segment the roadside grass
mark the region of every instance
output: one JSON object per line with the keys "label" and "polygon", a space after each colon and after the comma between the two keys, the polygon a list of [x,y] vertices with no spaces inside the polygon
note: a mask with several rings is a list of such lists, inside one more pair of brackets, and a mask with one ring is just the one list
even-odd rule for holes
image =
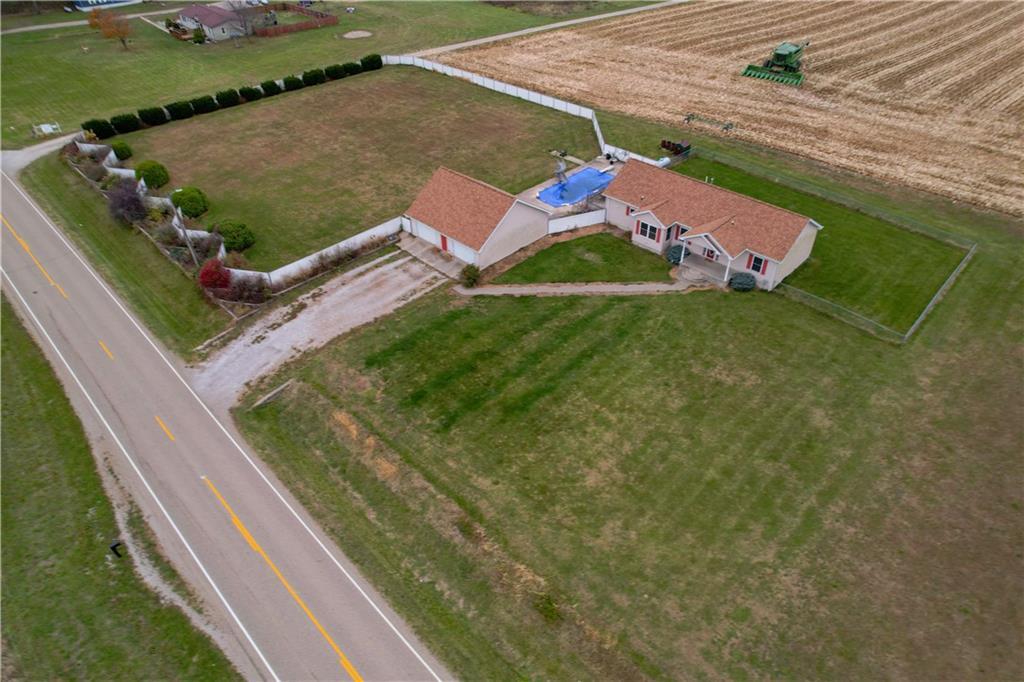
{"label": "roadside grass", "polygon": [[555,244],[542,250],[494,279],[495,284],[516,284],[558,282],[623,282],[668,281],[670,267],[665,259],[634,246],[624,239],[613,234],[599,233]]}
{"label": "roadside grass", "polygon": [[[1020,533],[1023,479],[1019,392],[1024,252],[1019,222],[907,192],[895,198],[817,174],[812,167],[771,158],[763,172],[810,179],[836,194],[856,192],[899,220],[922,221],[981,243],[975,259],[909,344],[896,348],[786,298],[764,293],[703,292],[646,298],[458,298],[438,291],[305,357],[253,388],[234,416],[261,455],[458,676],[468,678],[732,678],[1021,677],[1024,664],[1004,634],[1014,628],[1022,604],[1015,586],[1016,548],[1004,538]],[[293,376],[297,381],[275,402],[248,412],[255,396]]]}
{"label": "roadside grass", "polygon": [[53,221],[72,239],[93,265],[125,300],[151,331],[178,354],[187,358],[193,348],[222,330],[230,322],[227,314],[204,299],[196,283],[162,255],[144,235],[114,222],[108,214],[103,198],[63,164],[55,154],[33,162],[18,178]]}
{"label": "roadside grass", "polygon": [[238,674],[210,640],[194,628],[181,611],[165,604],[136,577],[130,556],[116,560],[106,548],[118,534],[111,505],[104,492],[94,460],[81,425],[47,361],[4,298],[2,309],[3,434],[2,483],[4,678],[21,679],[118,679],[140,675],[154,679],[236,679]]}
{"label": "roadside grass", "polygon": [[122,136],[134,149],[133,161],[154,158],[167,166],[173,178],[167,189],[192,184],[205,190],[212,206],[202,221],[208,226],[223,218],[241,219],[255,231],[258,242],[245,253],[254,268],[271,270],[403,213],[437,166],[444,165],[514,193],[545,180],[553,166],[551,149],[566,149],[587,159],[599,153],[590,122],[504,95],[456,79],[410,67],[388,66],[381,70]]}
{"label": "roadside grass", "polygon": [[[578,14],[547,16],[475,2],[359,2],[353,15],[344,14],[344,4],[326,6],[342,16],[337,26],[263,39],[256,38],[199,46],[176,40],[139,19],[134,19],[131,49],[126,52],[116,40],[106,40],[86,26],[0,36],[3,81],[0,85],[0,109],[3,115],[2,146],[9,149],[31,144],[31,125],[56,120],[68,131],[75,131],[82,121],[208,94],[230,87],[236,88],[326,65],[350,61],[372,52],[398,54],[546,24],[551,22],[630,6],[638,3],[596,3],[580,8]],[[374,36],[353,41],[340,38],[350,30],[369,30]]]}
{"label": "roadside grass", "polygon": [[674,167],[677,172],[702,180],[706,177],[714,178],[714,184],[811,217],[824,227],[818,235],[810,258],[787,279],[786,283],[854,310],[900,332],[906,332],[965,254],[965,250],[800,191],[794,190],[716,161],[694,157]]}

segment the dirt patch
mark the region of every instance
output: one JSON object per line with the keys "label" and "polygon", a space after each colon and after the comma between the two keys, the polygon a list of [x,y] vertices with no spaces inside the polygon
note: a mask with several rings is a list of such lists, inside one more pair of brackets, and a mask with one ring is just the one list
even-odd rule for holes
{"label": "dirt patch", "polygon": [[[1024,76],[1024,3],[902,2],[774,2],[769,13],[761,2],[693,3],[536,35],[445,55],[440,60],[506,81],[612,110],[680,126],[685,113],[736,125],[728,135],[818,160],[849,170],[1018,215],[1024,214],[1024,181],[1018,171],[1024,162],[1024,90],[1016,86]],[[801,89],[739,76],[747,63],[761,63],[781,41],[811,39],[804,66],[807,79]],[[694,127],[710,134],[724,134],[718,126],[696,123]],[[957,25],[955,39],[935,26]]]}
{"label": "dirt patch", "polygon": [[370,37],[374,34],[372,32],[365,30],[353,30],[345,33],[342,37],[345,39],[357,39]]}

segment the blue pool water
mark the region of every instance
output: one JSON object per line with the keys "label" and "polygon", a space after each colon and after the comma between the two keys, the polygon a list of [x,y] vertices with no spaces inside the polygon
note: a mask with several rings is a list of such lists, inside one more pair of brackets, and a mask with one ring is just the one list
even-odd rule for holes
{"label": "blue pool water", "polygon": [[615,178],[612,174],[599,171],[591,167],[587,167],[569,176],[565,183],[557,183],[546,188],[539,193],[540,200],[549,205],[556,207],[576,203],[595,193],[602,191]]}

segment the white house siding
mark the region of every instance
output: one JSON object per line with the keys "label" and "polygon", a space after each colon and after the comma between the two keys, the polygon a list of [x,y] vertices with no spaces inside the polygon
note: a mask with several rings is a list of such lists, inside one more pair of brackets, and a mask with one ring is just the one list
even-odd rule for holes
{"label": "white house siding", "polygon": [[[631,238],[632,243],[640,247],[658,254],[662,254],[665,251],[667,232],[664,227],[658,219],[651,212],[643,212],[632,214],[629,218],[633,219],[630,224]],[[659,238],[657,241],[640,235],[637,229],[638,222],[643,222],[656,227],[660,230]]]}
{"label": "white house siding", "polygon": [[245,31],[240,23],[232,22],[228,22],[215,28],[207,27],[204,26],[204,30],[208,38],[214,42],[228,39],[235,37],[240,37],[245,35]]}
{"label": "white house siding", "polygon": [[[413,218],[408,218],[409,223],[408,230],[413,236],[424,240],[441,250],[441,233],[428,225]],[[459,260],[468,264],[478,264],[478,253],[469,247],[447,236],[447,252]]]}
{"label": "white house siding", "polygon": [[[746,272],[754,275],[758,287],[764,289],[771,289],[777,273],[778,263],[762,255],[745,249],[733,262],[733,266],[731,270],[732,273]],[[765,270],[763,274],[746,267],[751,255],[763,257],[766,262]]]}
{"label": "white house siding", "polygon": [[480,250],[477,265],[484,268],[508,256],[522,248],[547,235],[549,216],[546,212],[517,200],[496,227]]}
{"label": "white house siding", "polygon": [[815,241],[818,229],[809,221],[801,233],[777,268],[770,280],[771,284],[768,288],[772,288],[790,274],[809,257]]}
{"label": "white house siding", "polygon": [[627,214],[627,204],[611,197],[605,197],[606,201],[606,220],[608,223],[626,231],[632,231],[634,223]]}

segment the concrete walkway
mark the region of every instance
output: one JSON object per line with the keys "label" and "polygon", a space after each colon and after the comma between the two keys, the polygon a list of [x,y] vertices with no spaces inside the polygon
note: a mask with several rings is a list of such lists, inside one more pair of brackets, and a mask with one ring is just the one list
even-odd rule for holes
{"label": "concrete walkway", "polygon": [[669,293],[676,293],[715,288],[710,286],[700,285],[690,281],[683,280],[669,283],[661,282],[635,283],[564,283],[509,285],[486,285],[470,289],[458,285],[453,288],[457,293],[467,296],[559,296],[582,295],[594,296],[621,295],[653,295]]}
{"label": "concrete walkway", "polygon": [[15,175],[32,162],[41,157],[58,150],[72,140],[78,131],[49,139],[29,147],[15,150],[3,150],[0,154],[0,165],[4,172]]}
{"label": "concrete walkway", "polygon": [[[0,35],[4,35],[53,29],[68,28],[88,25],[88,19],[58,22],[27,26],[4,30],[0,31]],[[178,11],[183,8],[165,8],[165,9],[136,13],[123,15],[127,18],[139,18],[148,16],[168,14]]]}
{"label": "concrete walkway", "polygon": [[504,40],[541,32],[563,28],[604,19],[657,9],[683,3],[690,0],[667,0],[663,2],[585,17],[552,23],[511,32],[422,50],[411,54],[418,57],[427,57]]}

